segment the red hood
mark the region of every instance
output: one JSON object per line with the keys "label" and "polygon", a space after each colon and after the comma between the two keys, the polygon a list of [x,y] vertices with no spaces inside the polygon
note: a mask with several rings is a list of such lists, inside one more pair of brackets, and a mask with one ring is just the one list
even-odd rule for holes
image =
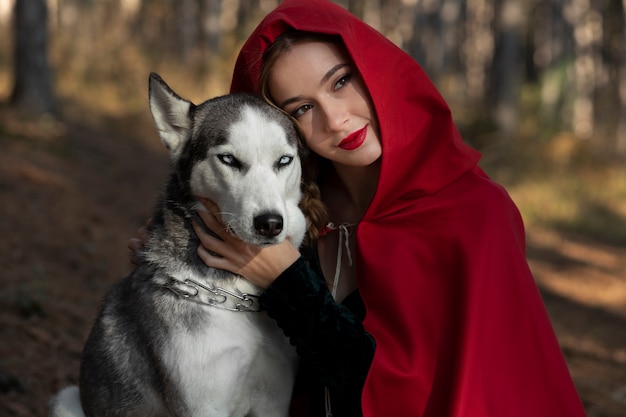
{"label": "red hood", "polygon": [[523,224],[517,209],[503,189],[486,177],[478,167],[479,153],[464,144],[454,124],[448,107],[419,64],[381,35],[337,5],[323,0],[285,0],[262,21],[243,47],[236,64],[231,91],[258,93],[262,53],[277,36],[289,29],[340,35],[370,93],[379,121],[383,151],[381,172],[377,192],[357,231],[357,272],[359,288],[367,309],[364,325],[376,340],[376,351],[363,392],[363,412],[366,417],[422,416],[427,417],[526,417],[585,416],[537,289],[526,262]]}
{"label": "red hood", "polygon": [[231,92],[259,92],[259,76],[262,53],[279,35],[289,29],[337,35],[342,38],[371,95],[379,122],[383,148],[382,167],[378,191],[366,218],[383,216],[401,200],[435,192],[456,179],[476,165],[480,155],[463,142],[452,119],[448,106],[419,65],[408,55],[383,36],[342,8],[325,1],[308,1],[285,1],[260,24],[243,47],[236,64]]}

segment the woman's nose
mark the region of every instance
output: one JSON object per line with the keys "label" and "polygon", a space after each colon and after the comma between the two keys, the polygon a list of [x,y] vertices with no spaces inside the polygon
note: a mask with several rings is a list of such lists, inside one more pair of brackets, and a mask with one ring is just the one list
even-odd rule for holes
{"label": "woman's nose", "polygon": [[325,119],[326,128],[328,131],[335,132],[343,130],[345,125],[348,120],[348,113],[343,106],[339,103],[329,103],[323,106],[323,111]]}

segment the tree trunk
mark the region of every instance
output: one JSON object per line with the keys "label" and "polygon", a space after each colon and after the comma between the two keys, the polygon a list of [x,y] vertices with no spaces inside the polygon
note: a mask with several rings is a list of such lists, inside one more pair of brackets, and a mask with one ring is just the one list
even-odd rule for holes
{"label": "tree trunk", "polygon": [[45,0],[17,0],[14,7],[14,88],[10,100],[12,104],[28,114],[35,116],[46,114],[57,115],[56,101],[54,96],[51,70],[48,62],[47,47],[47,8]]}
{"label": "tree trunk", "polygon": [[481,107],[484,103],[487,89],[486,70],[491,64],[493,56],[494,45],[493,32],[491,25],[493,17],[493,5],[491,0],[468,0],[466,4],[466,38],[463,47],[463,53],[466,71],[466,93],[470,102]]}
{"label": "tree trunk", "polygon": [[197,44],[198,32],[198,6],[196,0],[182,0],[178,2],[179,22],[179,35],[180,43],[179,56],[185,64],[189,64],[190,62]]}
{"label": "tree trunk", "polygon": [[616,150],[622,155],[626,154],[626,59],[623,58],[626,56],[626,31],[624,27],[626,24],[626,0],[622,0],[622,17],[621,34],[622,40],[620,50],[621,50],[619,72],[619,86],[620,108],[620,121],[617,128],[616,137]]}
{"label": "tree trunk", "polygon": [[518,123],[518,101],[520,80],[521,76],[522,48],[521,42],[523,19],[522,5],[519,0],[502,0],[496,2],[495,14],[496,26],[496,35],[494,57],[492,63],[491,90],[490,99],[492,117],[505,140],[510,140],[515,133]]}
{"label": "tree trunk", "polygon": [[203,27],[208,53],[210,57],[214,57],[218,56],[220,52],[221,30],[221,26],[220,19],[222,11],[222,0],[204,0],[203,23]]}
{"label": "tree trunk", "polygon": [[[344,5],[350,12],[359,18],[363,20],[365,12],[365,7],[364,0],[348,0],[346,5]],[[339,2],[342,3],[344,2]]]}
{"label": "tree trunk", "polygon": [[573,12],[575,40],[574,85],[576,95],[573,105],[572,123],[574,132],[578,138],[585,139],[591,138],[594,132],[594,105],[593,96],[596,86],[596,78],[599,74],[597,51],[602,35],[602,28],[598,14],[593,8],[590,0],[573,0]]}

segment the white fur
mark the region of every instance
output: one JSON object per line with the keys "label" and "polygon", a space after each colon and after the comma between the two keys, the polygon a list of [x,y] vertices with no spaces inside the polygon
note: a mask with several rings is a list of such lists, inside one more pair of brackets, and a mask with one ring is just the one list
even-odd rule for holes
{"label": "white fur", "polygon": [[[291,392],[293,379],[295,375],[295,352],[287,344],[274,342],[284,340],[282,332],[271,319],[262,313],[236,313],[207,307],[207,313],[211,315],[211,319],[201,331],[190,333],[181,328],[179,333],[173,336],[169,348],[161,353],[171,376],[173,374],[185,397],[185,402],[192,416],[243,416],[250,408],[258,408],[258,405],[267,403],[269,408],[258,415],[282,417],[282,413],[288,408],[290,397],[284,394]],[[264,401],[265,397],[274,398],[284,398],[282,403]],[[241,369],[249,369],[249,373],[242,373]]]}
{"label": "white fur", "polygon": [[[234,313],[207,307],[211,319],[201,332],[192,334],[181,330],[172,340],[171,350],[163,352],[166,363],[181,385],[192,415],[224,417],[242,415],[254,405],[267,404],[268,408],[260,412],[260,416],[280,416],[281,410],[287,409],[290,398],[283,393],[291,391],[295,370],[295,354],[292,348],[276,341],[285,340],[282,331],[265,314],[249,313]],[[282,128],[254,108],[246,108],[240,121],[231,126],[227,143],[210,149],[207,159],[196,165],[192,171],[191,186],[194,193],[214,200],[221,209],[223,219],[240,239],[257,244],[276,243],[288,237],[299,247],[305,231],[305,220],[298,206],[301,195],[299,182],[301,170],[295,147],[289,144]],[[280,234],[270,240],[260,237],[254,228],[252,219],[262,212],[272,212],[282,215],[285,227]],[[259,294],[260,290],[245,280],[233,280],[219,285],[234,292],[238,291],[250,294]],[[233,155],[242,165],[243,169],[236,169],[221,162],[216,156],[226,154]],[[169,271],[181,283],[190,278],[200,282],[206,277],[194,277],[191,271]],[[292,163],[279,169],[276,164],[282,157],[294,157]],[[281,403],[263,401],[267,397],[284,399]],[[241,374],[241,369],[251,369],[249,374]],[[248,383],[251,381],[264,381],[261,385]]]}
{"label": "white fur", "polygon": [[[208,306],[198,305],[206,316],[202,326],[192,331],[182,323],[162,316],[174,329],[169,340],[158,353],[168,381],[174,385],[167,392],[179,393],[189,416],[224,417],[242,416],[253,408],[255,415],[266,417],[286,417],[296,368],[296,352],[288,343],[281,329],[265,313],[228,311]],[[296,144],[290,144],[282,127],[256,108],[244,107],[240,120],[229,127],[226,143],[209,149],[208,155],[192,169],[190,183],[193,194],[213,199],[221,209],[222,217],[232,231],[243,240],[256,245],[275,244],[289,237],[295,246],[300,246],[305,232],[305,219],[298,206],[301,197],[300,186],[301,168]],[[162,141],[169,149],[174,163],[180,156],[192,122],[188,116],[190,103],[180,98],[156,81],[151,87],[150,107]],[[83,417],[78,387],[67,387],[51,400],[51,417]],[[188,279],[206,283],[213,279],[209,276],[200,276],[185,264],[170,262],[170,267],[153,277],[153,282],[163,284],[172,277],[182,283]],[[169,416],[164,406],[161,392],[152,391],[146,385],[142,410],[132,412],[145,416]],[[283,230],[277,235],[263,236],[254,228],[254,218],[265,213],[271,213],[283,217]],[[260,294],[261,290],[242,278],[220,279],[216,285],[235,293]],[[105,335],[106,341],[113,341],[117,333],[123,331],[104,315],[105,326],[110,334]],[[227,154],[238,161],[238,166],[232,166],[219,159]],[[123,353],[117,357],[118,367],[124,367]],[[198,301],[207,303],[209,297],[201,294]],[[180,303],[192,302],[181,298]]]}
{"label": "white fur", "polygon": [[[245,241],[258,245],[278,243],[286,238],[288,232],[295,246],[300,246],[306,225],[304,218],[298,206],[301,197],[300,186],[301,167],[297,155],[297,149],[288,143],[284,130],[276,123],[267,119],[265,115],[254,108],[244,108],[242,119],[230,127],[228,143],[210,148],[208,158],[194,167],[191,180],[192,191],[197,195],[212,198],[219,206],[224,220],[239,238]],[[255,230],[253,224],[254,217],[264,212],[272,212],[282,215],[284,222],[284,229],[279,235],[270,240],[262,238]],[[233,155],[242,165],[242,169],[236,169],[221,162],[217,156],[226,154]],[[292,163],[279,169],[276,164],[284,157],[293,159]]]}
{"label": "white fur", "polygon": [[50,417],[84,417],[84,415],[81,404],[79,390],[77,386],[70,386],[63,389],[51,399],[49,406],[50,406],[51,411]]}
{"label": "white fur", "polygon": [[[154,88],[154,94],[149,101],[150,109],[158,132],[162,142],[169,151],[172,160],[178,159],[182,150],[186,137],[185,130],[190,128],[191,122],[188,116],[189,110],[191,106],[191,102],[182,99],[172,100],[170,94],[165,90]],[[178,129],[171,129],[173,124]]]}

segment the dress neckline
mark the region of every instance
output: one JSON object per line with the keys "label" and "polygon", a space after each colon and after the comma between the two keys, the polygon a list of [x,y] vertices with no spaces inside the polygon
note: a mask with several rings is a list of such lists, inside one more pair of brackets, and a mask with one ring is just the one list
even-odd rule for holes
{"label": "dress neckline", "polygon": [[350,229],[357,225],[357,223],[342,223],[336,226],[330,221],[320,232],[320,237],[324,236],[336,230],[339,230],[339,239],[337,247],[337,252],[336,265],[331,292],[332,297],[336,300],[336,294],[339,282],[342,264],[343,247],[345,246],[349,267],[353,264],[349,241],[350,233]]}

